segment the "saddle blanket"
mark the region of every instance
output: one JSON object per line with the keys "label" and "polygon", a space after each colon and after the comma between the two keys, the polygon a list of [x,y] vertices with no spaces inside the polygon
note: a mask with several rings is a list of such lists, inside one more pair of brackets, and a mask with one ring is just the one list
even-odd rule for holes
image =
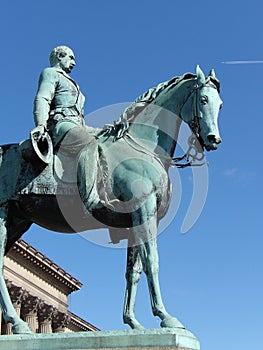
{"label": "saddle blanket", "polygon": [[[26,161],[21,162],[20,174],[17,181],[16,190],[16,194],[27,194],[50,195],[71,195],[78,194],[78,183],[77,174],[81,152],[75,156],[66,154],[62,152],[57,152],[53,157],[52,162],[48,165],[36,159],[32,162]],[[94,139],[86,148],[86,159],[90,160],[86,163],[90,165],[90,167],[83,175],[88,177],[84,180],[89,182],[92,178],[92,174],[97,163],[98,159],[98,142]],[[26,148],[29,146],[23,146]]]}

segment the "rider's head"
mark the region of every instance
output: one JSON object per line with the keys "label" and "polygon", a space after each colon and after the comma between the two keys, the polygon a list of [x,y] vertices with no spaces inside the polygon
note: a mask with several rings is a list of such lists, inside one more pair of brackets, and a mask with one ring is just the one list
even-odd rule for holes
{"label": "rider's head", "polygon": [[50,65],[53,67],[57,66],[58,67],[59,67],[67,73],[70,73],[73,68],[75,65],[75,57],[73,52],[69,47],[65,46],[59,46],[55,48],[51,51],[50,58]]}

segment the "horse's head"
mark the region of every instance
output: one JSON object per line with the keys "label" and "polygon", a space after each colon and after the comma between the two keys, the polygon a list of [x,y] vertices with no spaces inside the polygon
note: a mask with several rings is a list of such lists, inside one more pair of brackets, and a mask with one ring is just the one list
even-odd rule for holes
{"label": "horse's head", "polygon": [[217,149],[222,140],[221,140],[218,127],[218,117],[219,111],[222,106],[222,101],[219,96],[220,84],[217,78],[216,78],[214,70],[211,70],[208,77],[205,76],[199,66],[197,66],[196,73],[196,78],[192,79],[187,88],[189,91],[182,105],[180,116],[190,127],[199,140],[201,146],[208,151]]}

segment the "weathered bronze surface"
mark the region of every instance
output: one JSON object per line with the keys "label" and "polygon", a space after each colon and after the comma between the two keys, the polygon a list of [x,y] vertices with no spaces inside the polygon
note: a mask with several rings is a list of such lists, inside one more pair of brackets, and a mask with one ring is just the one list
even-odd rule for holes
{"label": "weathered bronze surface", "polygon": [[[222,102],[219,96],[219,83],[212,69],[207,78],[198,65],[196,74],[189,73],[160,84],[142,95],[126,109],[117,122],[98,131],[84,126],[83,109],[84,98],[75,82],[67,76],[74,65],[74,55],[68,47],[64,53],[54,53],[51,59],[51,66],[42,72],[34,110],[36,126],[31,133],[32,137],[40,146],[46,132],[51,135],[55,154],[46,162],[35,155],[30,140],[15,144],[1,146],[0,167],[0,266],[3,266],[4,253],[9,250],[12,244],[34,223],[53,231],[64,232],[75,232],[97,228],[108,228],[113,242],[117,242],[121,239],[128,239],[126,280],[127,281],[123,319],[132,329],[143,329],[135,317],[134,310],[137,285],[142,271],[146,272],[153,314],[161,319],[161,326],[171,328],[183,328],[183,325],[166,311],[161,295],[158,277],[157,228],[159,222],[167,212],[171,192],[168,170],[172,163],[178,134],[182,120],[189,125],[196,140],[190,144],[198,152],[215,150],[221,141],[217,121],[218,115]],[[30,332],[27,324],[18,317],[12,304],[2,274],[0,280],[0,301],[5,321],[13,323],[13,333],[26,333]],[[45,144],[41,152],[45,154]]]}

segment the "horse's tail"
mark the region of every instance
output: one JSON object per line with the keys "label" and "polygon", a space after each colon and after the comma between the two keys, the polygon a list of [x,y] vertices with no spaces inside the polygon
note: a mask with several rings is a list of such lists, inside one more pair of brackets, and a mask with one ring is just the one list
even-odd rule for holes
{"label": "horse's tail", "polygon": [[17,184],[21,168],[21,164],[22,160],[19,144],[9,144],[0,146],[0,206],[6,203],[15,196],[16,192]]}

